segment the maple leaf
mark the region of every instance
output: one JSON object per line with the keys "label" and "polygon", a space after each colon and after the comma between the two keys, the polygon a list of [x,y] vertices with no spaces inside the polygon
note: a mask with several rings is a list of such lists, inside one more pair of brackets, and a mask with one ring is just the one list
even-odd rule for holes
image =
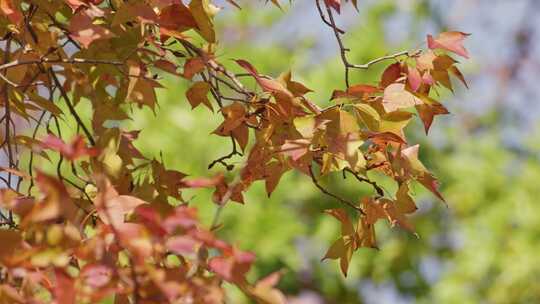
{"label": "maple leaf", "polygon": [[399,187],[397,192],[396,193],[396,197],[395,204],[397,205],[397,209],[401,212],[407,214],[415,212],[418,209],[415,203],[409,194],[409,187],[407,183],[402,183]]}
{"label": "maple leaf", "polygon": [[73,12],[76,12],[79,8],[83,6],[87,6],[87,5],[84,1],[78,0],[64,0],[68,6],[72,9]]}
{"label": "maple leaf", "polygon": [[[318,165],[322,175],[335,171],[350,172],[360,182],[371,185],[377,194],[375,198],[363,198],[358,206],[343,199],[338,200],[355,210],[350,216],[343,208],[326,211],[341,223],[341,233],[322,259],[339,259],[341,271],[346,275],[354,252],[363,247],[376,248],[375,225],[381,218],[410,231],[414,228],[407,217],[418,209],[409,192],[410,182],[417,181],[441,198],[437,181],[418,159],[418,146],[408,147],[403,130],[414,116],[410,108],[415,106],[427,132],[435,116],[448,113],[444,105],[431,97],[440,86],[452,89],[451,76],[468,86],[456,63],[445,51],[468,57],[462,42],[467,34],[456,32],[442,33],[438,38],[428,37],[429,51],[415,53],[401,52],[371,60],[367,65],[357,66],[347,61],[348,49],[341,40],[343,31],[335,27],[334,12],[341,13],[349,1],[357,8],[357,1],[325,0],[321,18],[337,34],[346,76],[351,68],[364,68],[385,60],[396,60],[385,69],[376,85],[355,84],[331,94],[336,104],[322,109],[305,96],[313,90],[293,78],[289,68],[277,78],[259,73],[252,64],[242,58],[235,61],[247,74],[235,74],[221,59],[226,42],[218,43],[214,18],[221,9],[210,0],[165,0],[131,1],[75,0],[50,1],[0,0],[0,14],[5,25],[2,72],[5,84],[3,131],[8,166],[0,168],[1,173],[7,176],[5,189],[0,189],[0,205],[8,214],[2,217],[0,260],[3,282],[0,286],[0,303],[35,303],[37,291],[46,291],[48,302],[67,304],[78,302],[100,303],[113,297],[118,304],[134,301],[164,303],[223,303],[226,298],[222,280],[233,284],[258,303],[284,303],[288,300],[277,288],[281,272],[275,272],[260,280],[247,280],[246,276],[254,261],[254,254],[240,250],[218,238],[213,232],[220,227],[217,214],[209,230],[197,219],[197,209],[183,198],[184,191],[191,193],[200,188],[215,188],[211,198],[221,210],[229,200],[244,203],[244,194],[257,181],[264,181],[268,196],[274,191],[284,173],[293,170],[308,174],[321,191],[335,198],[341,198],[318,184],[311,170]],[[213,134],[233,139],[233,151],[217,160],[227,167],[229,176],[190,177],[141,152],[136,145],[138,131],[123,131],[124,121],[133,118],[135,107],[149,106],[157,115],[158,92],[165,72],[189,82],[186,98],[193,108],[203,104],[212,110],[211,97],[217,101],[223,120]],[[392,199],[366,174],[371,168],[390,177],[399,187]],[[60,130],[69,129],[86,135],[93,147],[88,147],[80,134],[68,142],[49,134],[41,143],[36,136],[50,133],[50,121]],[[56,176],[48,175],[39,170],[42,158],[56,163]],[[33,120],[34,131],[27,136],[18,119]],[[226,162],[233,156],[240,158],[248,155],[238,171]],[[255,79],[256,89],[247,84],[245,76]],[[50,149],[61,157],[47,157]],[[279,0],[270,0],[272,4],[282,9]],[[225,1],[239,8],[236,0]],[[58,106],[65,103],[69,112]]]}
{"label": "maple leaf", "polygon": [[113,37],[114,35],[110,30],[104,27],[97,25],[92,22],[92,18],[86,14],[82,11],[80,11],[72,17],[70,21],[69,28],[70,36],[77,41],[82,44],[83,48],[88,48],[94,41],[102,39],[107,39]]}
{"label": "maple leaf", "polygon": [[333,9],[339,14],[341,10],[341,0],[324,0],[326,6],[331,7]]}
{"label": "maple leaf", "polygon": [[388,112],[392,112],[397,110],[411,107],[422,103],[421,100],[411,93],[405,90],[405,84],[396,83],[390,85],[384,90],[383,103],[384,109]]}
{"label": "maple leaf", "polygon": [[113,269],[109,266],[103,264],[93,263],[92,264],[88,264],[83,267],[81,271],[81,276],[83,279],[85,284],[95,289],[102,288],[106,286],[110,282],[113,277]]}
{"label": "maple leaf", "polygon": [[417,68],[408,67],[408,74],[407,79],[410,86],[413,92],[415,92],[419,89],[423,82],[423,79],[420,73]]}
{"label": "maple leaf", "polygon": [[268,197],[270,197],[271,194],[275,189],[278,184],[280,179],[287,169],[285,167],[282,163],[278,162],[272,162],[269,164],[264,168],[265,186]]}
{"label": "maple leaf", "polygon": [[12,1],[13,0],[0,0],[0,12],[6,16],[13,24],[18,25],[22,22],[23,18],[23,16],[18,8],[16,8]]}
{"label": "maple leaf", "polygon": [[288,302],[285,296],[276,286],[280,279],[281,273],[278,271],[270,274],[264,278],[256,282],[255,286],[250,289],[250,293],[256,298],[264,303],[273,304],[284,304]]}
{"label": "maple leaf", "polygon": [[229,136],[233,130],[241,126],[246,119],[246,108],[241,104],[236,102],[222,108],[221,111],[225,119],[221,125],[214,131],[214,133],[223,136]]}
{"label": "maple leaf", "polygon": [[240,283],[245,281],[245,274],[250,270],[251,266],[255,259],[255,255],[249,252],[241,251],[234,247],[230,250],[228,250],[223,254],[225,255],[212,258],[209,262],[209,266],[213,271],[219,275],[224,279],[230,282],[235,282]]}
{"label": "maple leaf", "polygon": [[161,10],[157,21],[160,25],[160,29],[169,35],[171,35],[174,33],[181,33],[189,29],[194,28],[198,28],[198,24],[191,11],[180,1],[167,6]]}
{"label": "maple leaf", "polygon": [[21,225],[25,226],[34,223],[45,222],[63,218],[77,223],[77,215],[79,211],[75,204],[73,202],[64,184],[57,179],[38,170],[36,178],[36,182],[41,191],[46,196],[38,202],[32,204],[31,210],[24,215]]}
{"label": "maple leaf", "polygon": [[188,179],[184,179],[181,181],[184,186],[191,188],[204,188],[213,187],[221,183],[222,182],[224,177],[223,174],[219,174],[211,178],[202,178]]}
{"label": "maple leaf", "polygon": [[402,150],[401,154],[407,162],[407,166],[409,171],[415,178],[420,183],[445,203],[445,200],[440,193],[438,189],[439,185],[437,180],[425,167],[421,162],[418,157],[419,145],[415,145]]}
{"label": "maple leaf", "polygon": [[334,90],[330,99],[333,100],[340,98],[362,99],[370,95],[377,93],[381,91],[378,87],[370,85],[362,84],[351,85],[346,91]]}
{"label": "maple leaf", "polygon": [[238,203],[244,204],[244,199],[242,193],[245,187],[241,184],[234,184],[228,185],[224,180],[216,186],[216,189],[214,193],[212,198],[214,202],[219,205],[226,203],[229,199]]}
{"label": "maple leaf", "polygon": [[49,134],[42,142],[42,147],[46,149],[50,149],[54,150],[58,152],[68,160],[73,161],[82,157],[87,156],[94,157],[99,154],[98,149],[93,147],[89,149],[86,145],[84,138],[80,135],[75,136],[69,144],[66,143],[61,139],[51,134]]}
{"label": "maple leaf", "polygon": [[448,110],[441,104],[435,101],[430,99],[429,97],[425,96],[426,97],[421,97],[423,101],[429,100],[429,103],[424,101],[424,104],[420,104],[415,106],[418,113],[423,123],[427,135],[435,116],[449,114]]}
{"label": "maple leaf", "polygon": [[184,65],[183,76],[184,77],[191,80],[196,74],[201,72],[203,71],[205,67],[205,63],[203,58],[199,57],[193,57],[188,59],[187,59]]}
{"label": "maple leaf", "polygon": [[74,304],[76,296],[75,283],[73,279],[70,275],[61,269],[57,268],[54,273],[55,275],[55,283],[54,294],[56,299],[59,304]]}
{"label": "maple leaf", "polygon": [[347,215],[343,209],[332,209],[324,211],[331,215],[341,222],[341,237],[334,242],[330,247],[326,253],[322,260],[329,259],[340,259],[340,267],[344,276],[347,276],[348,268],[353,252],[357,249],[357,245],[356,232],[352,224]]}
{"label": "maple leaf", "polygon": [[455,31],[451,31],[447,32],[440,33],[438,37],[434,39],[432,35],[427,35],[427,41],[429,49],[434,49],[438,48],[447,50],[466,58],[469,58],[469,54],[463,45],[463,40],[471,34]]}
{"label": "maple leaf", "polygon": [[126,224],[124,219],[126,215],[134,210],[137,206],[146,204],[146,202],[136,197],[125,195],[119,195],[110,182],[102,178],[98,187],[100,191],[95,203],[98,215],[103,222],[113,226],[117,229],[122,229]]}
{"label": "maple leaf", "polygon": [[373,225],[380,219],[385,218],[386,214],[383,206],[373,199],[371,198],[365,197],[361,199],[360,204],[365,214],[365,220],[367,224]]}
{"label": "maple leaf", "polygon": [[384,133],[392,133],[400,137],[404,143],[406,142],[404,134],[404,129],[412,118],[413,114],[411,112],[401,111],[392,111],[394,112],[387,113],[381,116],[381,120],[379,126],[379,132]]}
{"label": "maple leaf", "polygon": [[309,140],[305,139],[298,139],[294,140],[286,140],[284,144],[281,146],[280,151],[281,152],[291,157],[293,161],[297,161],[305,155],[308,154],[311,143]]}
{"label": "maple leaf", "polygon": [[306,87],[306,86],[299,82],[295,81],[292,80],[292,73],[290,70],[285,73],[282,74],[278,77],[278,81],[280,81],[285,84],[286,88],[296,97],[300,97],[310,92],[314,91],[310,89]]}
{"label": "maple leaf", "polygon": [[397,81],[401,76],[402,70],[401,65],[398,61],[386,68],[381,77],[380,84],[379,84],[381,88],[385,88],[390,85]]}
{"label": "maple leaf", "polygon": [[391,200],[385,199],[381,199],[380,201],[387,217],[390,222],[392,226],[398,225],[403,228],[409,231],[414,233],[414,229],[413,225],[409,222],[404,213],[397,207],[395,202]]}
{"label": "maple leaf", "polygon": [[165,60],[159,59],[161,60],[157,60],[154,64],[154,66],[162,70],[174,75],[179,75],[179,73],[177,71],[177,66],[173,63],[167,60]]}
{"label": "maple leaf", "polygon": [[208,12],[210,11],[209,6],[207,0],[192,0],[189,5],[189,8],[194,19],[197,25],[197,30],[204,39],[210,43],[214,43],[216,40],[214,28],[212,20]]}
{"label": "maple leaf", "polygon": [[183,255],[190,254],[194,254],[199,243],[192,238],[188,236],[175,236],[168,239],[166,243],[167,249],[177,254]]}
{"label": "maple leaf", "polygon": [[343,274],[346,278],[348,271],[348,267],[354,251],[353,247],[353,241],[352,236],[343,236],[334,242],[327,251],[325,255],[322,260],[329,259],[340,259],[340,267]]}
{"label": "maple leaf", "polygon": [[368,104],[362,103],[354,104],[355,112],[360,119],[359,120],[370,130],[375,132],[379,130],[381,119],[380,115],[373,107]]}
{"label": "maple leaf", "polygon": [[240,60],[235,60],[237,64],[246,70],[249,74],[253,76],[261,88],[266,91],[272,93],[278,93],[290,98],[294,96],[279,82],[273,79],[268,79],[260,76],[256,69],[250,63],[245,60],[239,59]]}
{"label": "maple leaf", "polygon": [[194,83],[187,91],[186,96],[193,109],[197,107],[202,103],[213,112],[213,108],[207,96],[212,86],[208,83],[203,81],[199,81]]}

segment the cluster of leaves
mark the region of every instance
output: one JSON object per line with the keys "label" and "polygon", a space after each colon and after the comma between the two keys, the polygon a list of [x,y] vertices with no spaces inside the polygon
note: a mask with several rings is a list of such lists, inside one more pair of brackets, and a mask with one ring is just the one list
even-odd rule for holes
{"label": "cluster of leaves", "polygon": [[[236,59],[238,73],[227,68],[214,56],[219,46],[213,19],[220,9],[206,0],[192,0],[187,4],[178,0],[120,1],[85,1],[3,0],[0,5],[3,62],[0,66],[1,103],[4,109],[2,146],[9,166],[2,168],[5,187],[0,190],[2,225],[0,239],[6,243],[0,251],[1,275],[0,302],[13,303],[94,303],[114,295],[115,303],[220,303],[224,301],[223,280],[233,284],[260,303],[283,303],[286,299],[276,288],[279,272],[251,284],[245,277],[255,256],[216,238],[220,211],[229,201],[244,203],[243,194],[255,181],[264,181],[269,196],[284,173],[293,169],[306,174],[320,191],[350,208],[359,222],[355,228],[345,209],[328,210],[343,224],[342,235],[331,247],[325,257],[340,260],[344,275],[354,251],[361,247],[376,247],[374,223],[386,217],[392,224],[414,231],[406,216],[417,209],[409,193],[410,182],[417,181],[441,198],[435,177],[418,160],[418,146],[408,144],[403,131],[413,117],[415,108],[428,131],[434,116],[449,113],[433,96],[439,86],[452,89],[449,74],[465,80],[447,51],[466,57],[462,42],[466,34],[448,31],[435,38],[428,36],[428,51],[401,52],[360,65],[349,64],[341,37],[344,32],[336,26],[334,15],[343,9],[339,0],[314,1],[323,22],[333,30],[338,41],[345,70],[346,90],[335,90],[331,98],[335,104],[323,110],[306,96],[311,90],[295,80],[288,71],[276,78],[262,74],[247,60]],[[231,139],[233,151],[208,165],[223,165],[227,171],[235,171],[232,180],[219,173],[213,177],[189,178],[186,174],[166,168],[164,161],[146,157],[133,145],[139,132],[120,129],[119,122],[128,119],[133,108],[147,107],[156,110],[159,76],[163,71],[193,82],[185,97],[193,108],[203,105],[213,112],[215,107],[224,118],[213,134]],[[337,172],[347,173],[373,188],[374,195],[352,203],[326,189],[318,182],[319,176]],[[195,209],[181,195],[185,188],[214,188],[213,199],[218,209],[213,225],[208,229],[198,222]],[[384,60],[396,61],[384,71],[379,83],[349,85],[349,69],[365,69]],[[395,199],[367,176],[370,171],[380,172],[395,180],[399,188]],[[56,163],[56,173],[51,173],[35,167],[36,159]],[[228,160],[246,154],[245,161],[237,171]],[[62,135],[62,126],[71,127],[77,135],[71,140]],[[87,102],[91,107],[90,113],[82,113],[77,106]],[[253,78],[257,88],[250,91],[245,84]],[[21,128],[24,122],[32,127],[28,130]],[[238,8],[238,2],[227,1]]]}

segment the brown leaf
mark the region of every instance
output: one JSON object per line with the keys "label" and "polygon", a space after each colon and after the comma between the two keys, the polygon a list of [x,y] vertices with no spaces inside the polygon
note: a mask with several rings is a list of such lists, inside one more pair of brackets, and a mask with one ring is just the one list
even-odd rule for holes
{"label": "brown leaf", "polygon": [[114,35],[110,30],[104,27],[94,24],[92,20],[88,15],[81,11],[80,11],[72,17],[70,21],[69,28],[70,36],[78,42],[85,48],[88,48],[94,41],[102,39],[107,39],[113,37]]}
{"label": "brown leaf", "polygon": [[187,59],[184,65],[183,76],[184,77],[190,80],[198,73],[202,72],[203,71],[205,67],[205,63],[203,58],[199,57],[193,57],[188,59]]}
{"label": "brown leaf", "polygon": [[464,76],[458,68],[454,66],[452,66],[447,70],[456,77],[464,84],[466,88],[469,88]]}
{"label": "brown leaf", "polygon": [[365,214],[365,219],[366,223],[370,225],[374,225],[378,220],[386,217],[386,214],[383,206],[373,199],[368,197],[363,197],[360,202],[363,210]]}
{"label": "brown leaf", "polygon": [[395,202],[397,206],[397,208],[399,212],[407,214],[415,212],[418,209],[415,203],[411,197],[408,192],[409,190],[407,183],[402,183],[399,187],[399,188],[396,194],[396,200]]}
{"label": "brown leaf", "polygon": [[415,106],[418,113],[424,125],[426,134],[428,134],[428,132],[435,116],[449,114],[448,110],[442,105],[436,101],[432,101],[430,104],[426,103],[417,105]]}
{"label": "brown leaf", "polygon": [[202,103],[203,104],[212,111],[214,110],[207,96],[210,91],[211,87],[209,83],[202,81],[198,81],[193,84],[186,92],[186,96],[193,109],[197,107]]}
{"label": "brown leaf", "polygon": [[324,213],[331,215],[341,222],[342,226],[341,231],[342,236],[350,235],[354,234],[354,228],[346,212],[342,209],[329,209],[324,211],[326,212]]}
{"label": "brown leaf", "polygon": [[353,240],[353,236],[349,235],[348,236],[344,236],[335,241],[328,250],[322,260],[329,259],[340,259],[340,267],[342,272],[345,277],[347,276],[348,268],[351,259],[353,254],[355,245]]}
{"label": "brown leaf", "polygon": [[154,62],[154,66],[162,70],[174,75],[180,75],[177,71],[177,66],[173,63],[167,60],[166,60],[161,59]]}
{"label": "brown leaf", "polygon": [[245,120],[246,111],[245,107],[241,104],[236,102],[228,106],[222,107],[221,111],[225,119],[223,123],[214,131],[214,133],[223,136],[227,136],[231,135],[231,131],[237,128],[242,125]]}
{"label": "brown leaf", "polygon": [[381,203],[383,207],[385,213],[392,226],[398,225],[403,228],[409,231],[414,233],[414,227],[408,220],[402,211],[397,207],[395,202],[387,199],[380,199]]}
{"label": "brown leaf", "polygon": [[293,96],[290,91],[285,88],[281,83],[273,79],[268,79],[260,76],[257,71],[250,63],[245,60],[240,59],[235,62],[245,69],[248,73],[252,75],[263,90],[272,93],[276,93],[281,94],[286,97],[292,98]]}
{"label": "brown leaf", "polygon": [[166,29],[168,33],[175,32],[180,33],[192,28],[197,28],[198,26],[197,22],[189,9],[181,1],[178,2],[163,8],[160,12],[158,20],[160,27]]}

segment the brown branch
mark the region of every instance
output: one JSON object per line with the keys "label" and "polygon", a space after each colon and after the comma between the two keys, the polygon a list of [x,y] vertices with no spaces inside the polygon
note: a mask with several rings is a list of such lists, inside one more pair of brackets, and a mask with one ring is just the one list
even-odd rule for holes
{"label": "brown branch", "polygon": [[420,55],[422,52],[422,50],[417,50],[412,52],[408,51],[401,51],[393,54],[380,57],[370,61],[364,64],[349,64],[350,69],[351,68],[362,69],[368,69],[374,64],[382,62],[382,61],[396,59],[402,56],[413,57]]}
{"label": "brown branch", "polygon": [[377,194],[379,197],[383,197],[384,195],[384,191],[376,182],[364,177],[360,176],[360,175],[349,168],[345,168],[344,171],[345,172],[351,173],[358,181],[367,183],[371,185],[377,193]]}
{"label": "brown branch", "polygon": [[[11,132],[10,127],[13,122],[11,118],[11,111],[9,97],[8,86],[8,82],[6,82],[3,87],[3,92],[5,107],[5,141],[7,150],[6,153],[8,157],[8,168],[15,168],[13,153],[11,138]],[[11,44],[12,40],[10,35],[6,43],[4,57],[4,62],[8,62],[11,49]],[[10,209],[6,223],[11,227],[15,226],[13,215],[13,213]],[[12,188],[11,181],[12,183],[12,173],[8,172],[7,184],[7,188]],[[7,71],[3,71],[3,77],[5,78]],[[13,134],[15,134],[15,127],[13,124]],[[2,213],[2,217],[6,218],[5,217]]]}
{"label": "brown branch", "polygon": [[53,70],[49,68],[49,71],[53,79],[61,94],[67,105],[70,112],[73,116],[77,122],[77,123],[82,129],[89,141],[92,146],[96,145],[95,144],[95,141],[90,132],[84,124],[81,118],[75,110],[73,105],[70,100]]}
{"label": "brown branch", "polygon": [[393,54],[380,57],[370,61],[364,64],[354,64],[350,63],[347,57],[347,53],[349,49],[345,47],[341,37],[341,35],[345,33],[339,29],[336,24],[333,13],[330,7],[325,4],[326,10],[328,17],[329,21],[327,20],[321,7],[320,0],[315,0],[318,10],[319,14],[324,23],[328,25],[333,31],[339,46],[341,59],[345,69],[345,83],[347,88],[350,87],[350,81],[349,79],[350,69],[369,69],[373,65],[382,61],[396,59],[402,56],[406,56],[411,57],[417,56],[421,53],[421,49],[413,52],[405,51],[401,51]]}
{"label": "brown branch", "polygon": [[[319,0],[316,0],[316,6],[320,16],[323,22],[330,27],[334,27],[334,25],[328,21],[324,15],[324,14],[321,7]],[[345,32],[345,31],[340,29],[336,27],[335,26],[335,30],[340,34],[344,34]]]}
{"label": "brown branch", "polygon": [[225,160],[227,160],[235,156],[236,155],[242,156],[242,153],[238,152],[237,149],[236,143],[233,137],[231,136],[230,136],[232,144],[232,151],[228,154],[217,159],[213,161],[208,165],[208,169],[210,169],[216,165],[217,163],[221,163],[229,171],[233,169],[233,166],[226,163]]}
{"label": "brown branch", "polygon": [[[28,166],[28,169],[30,177],[30,182],[27,191],[28,196],[30,196],[31,191],[34,185],[33,170],[33,165],[34,153],[33,149],[31,149],[30,154]],[[33,131],[32,135],[32,139],[35,139],[41,123],[47,112],[46,110],[43,110],[37,122],[36,121],[36,126]]]}
{"label": "brown branch", "polygon": [[316,178],[313,171],[312,165],[311,165],[307,168],[309,168],[310,178],[311,176],[312,181],[317,188],[322,192],[327,195],[335,199],[344,204],[345,204],[354,209],[362,214],[365,214],[364,211],[353,203],[338,196],[330,192],[320,185],[320,184]]}
{"label": "brown branch", "polygon": [[254,95],[250,92],[246,91],[242,83],[237,79],[235,74],[230,72],[226,69],[220,64],[214,60],[208,57],[208,56],[205,52],[188,41],[183,39],[177,39],[187,50],[191,50],[198,56],[205,59],[205,64],[209,66],[210,68],[218,73],[222,73],[223,74],[230,79],[239,90],[242,94],[250,96]]}
{"label": "brown branch", "polygon": [[48,63],[53,64],[92,64],[90,65],[104,64],[120,66],[124,66],[124,62],[120,61],[111,60],[93,59],[83,59],[79,58],[63,59],[62,58],[58,59],[44,58],[39,59],[31,60],[17,60],[0,65],[0,71],[22,65],[28,65]]}

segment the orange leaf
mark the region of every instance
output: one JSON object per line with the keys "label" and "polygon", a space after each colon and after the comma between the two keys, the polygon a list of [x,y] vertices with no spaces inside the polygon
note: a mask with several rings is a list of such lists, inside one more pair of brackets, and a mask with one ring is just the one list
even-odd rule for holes
{"label": "orange leaf", "polygon": [[23,16],[20,11],[19,8],[16,8],[13,3],[12,0],[0,0],[0,12],[4,15],[9,19],[12,24],[18,25],[22,22],[23,18]]}
{"label": "orange leaf", "polygon": [[203,104],[212,111],[214,110],[207,96],[210,91],[211,87],[209,83],[202,81],[198,81],[191,86],[186,93],[186,96],[193,109],[200,105],[201,103]]}

